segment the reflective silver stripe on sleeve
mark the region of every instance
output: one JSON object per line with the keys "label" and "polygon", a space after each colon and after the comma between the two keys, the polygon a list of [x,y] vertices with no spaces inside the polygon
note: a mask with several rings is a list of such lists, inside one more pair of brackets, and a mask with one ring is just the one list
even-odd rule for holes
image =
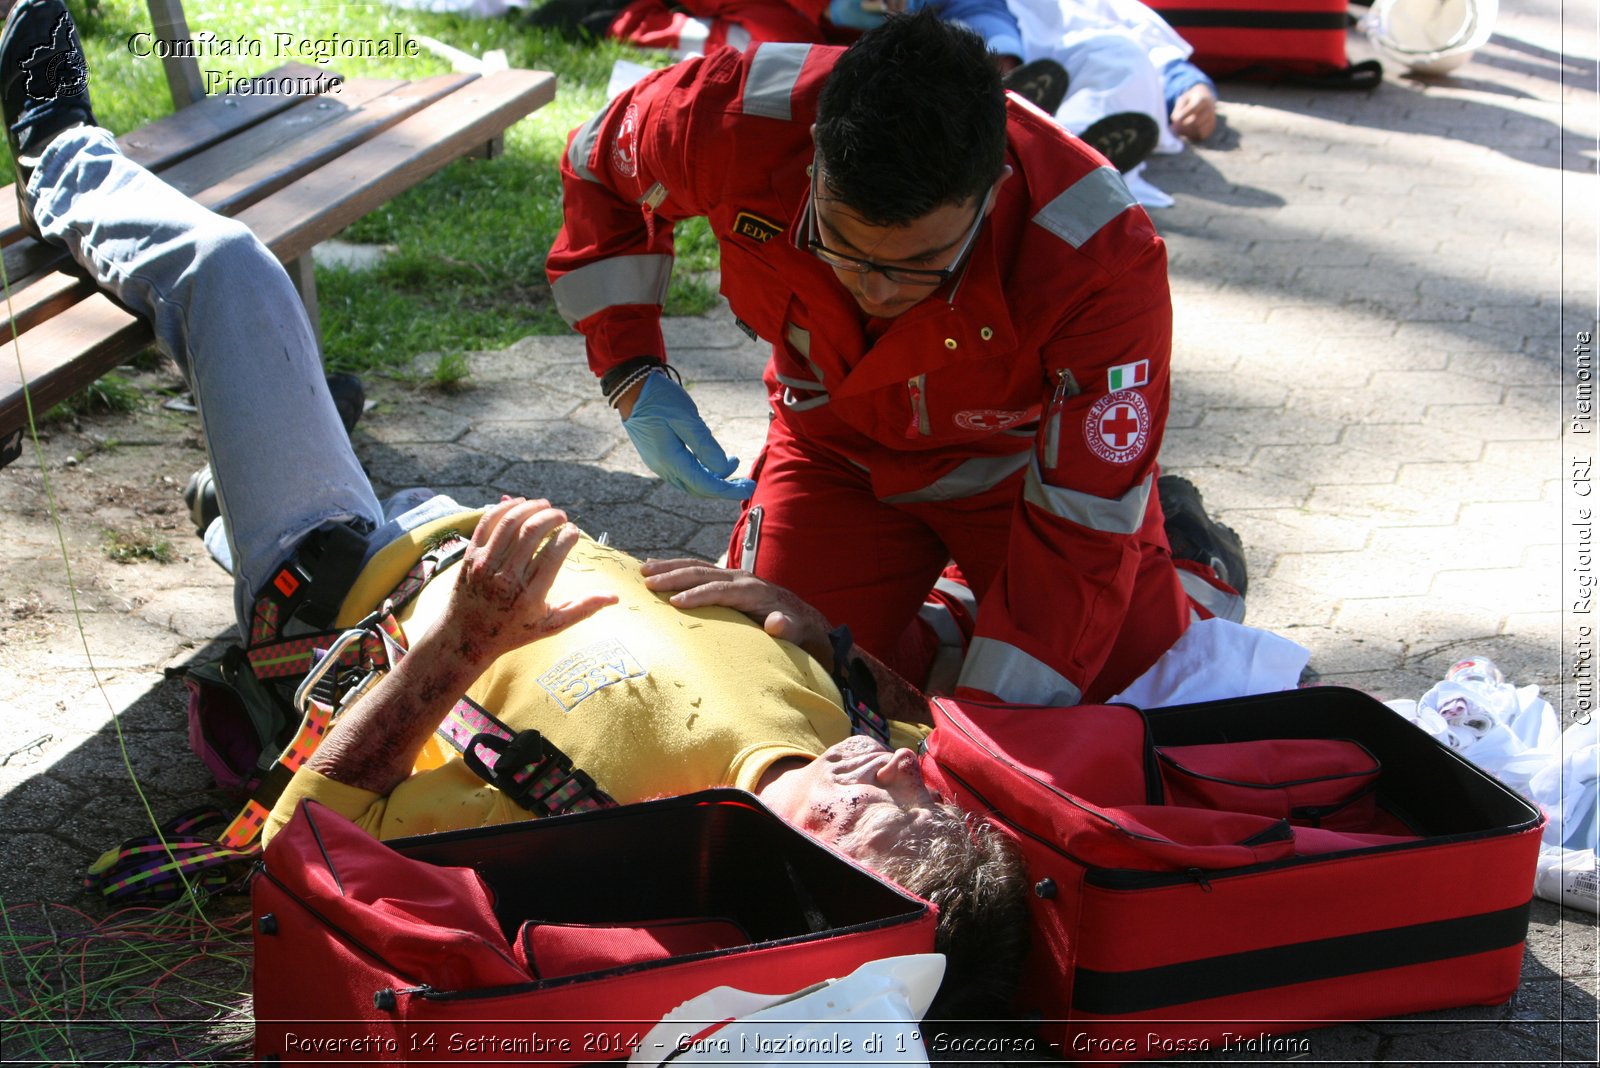
{"label": "reflective silver stripe on sleeve", "polygon": [[574,172],[586,181],[598,183],[600,179],[588,168],[588,161],[592,154],[604,121],[609,111],[609,103],[582,125],[574,136],[568,148],[568,161]]}
{"label": "reflective silver stripe on sleeve", "polygon": [[1243,596],[1220,589],[1193,572],[1180,568],[1176,570],[1181,584],[1188,597],[1216,617],[1236,623],[1242,623],[1245,615],[1245,604]]}
{"label": "reflective silver stripe on sleeve", "polygon": [[1086,175],[1060,194],[1034,216],[1033,221],[1056,235],[1075,248],[1079,248],[1088,241],[1106,224],[1137,203],[1121,177],[1112,167],[1101,167]]}
{"label": "reflective silver stripe on sleeve", "polygon": [[763,43],[753,53],[742,99],[742,110],[744,114],[788,121],[792,118],[791,101],[792,94],[811,46],[797,43]]}
{"label": "reflective silver stripe on sleeve", "polygon": [[829,394],[824,391],[812,396],[804,398],[798,397],[790,387],[785,387],[782,396],[782,400],[786,407],[796,412],[808,411],[826,404],[831,400]]}
{"label": "reflective silver stripe on sleeve", "polygon": [[807,380],[776,373],[775,378],[781,384],[795,388],[812,391],[825,390],[825,384],[819,380]]}
{"label": "reflective silver stripe on sleeve", "polygon": [[659,254],[612,257],[592,263],[564,275],[551,286],[558,313],[571,326],[606,308],[621,305],[661,305],[665,299],[673,263],[672,257]]}
{"label": "reflective silver stripe on sleeve", "polygon": [[1075,705],[1081,701],[1081,690],[1069,680],[1041,661],[1013,645],[994,639],[977,637],[970,646],[957,684],[992,694],[1010,703],[1048,705]]}
{"label": "reflective silver stripe on sleeve", "polygon": [[994,457],[975,457],[964,462],[947,474],[921,489],[884,498],[884,502],[890,504],[953,500],[977,495],[998,485],[1028,463],[1030,454],[1024,452],[1011,455]]}
{"label": "reflective silver stripe on sleeve", "polygon": [[1117,499],[1108,499],[1079,491],[1043,484],[1036,457],[1030,464],[1024,483],[1024,500],[1055,516],[1092,530],[1121,534],[1134,534],[1143,525],[1154,478],[1153,474]]}
{"label": "reflective silver stripe on sleeve", "polygon": [[954,618],[948,606],[943,604],[923,603],[918,612],[918,616],[933,632],[941,647],[961,650],[963,643],[963,636],[959,625]]}
{"label": "reflective silver stripe on sleeve", "polygon": [[785,336],[788,342],[803,356],[809,360],[811,336],[809,331],[799,327],[792,323],[786,324]]}
{"label": "reflective silver stripe on sleeve", "polygon": [[975,619],[978,609],[976,596],[970,587],[965,584],[946,578],[941,577],[935,584],[934,589],[944,594],[950,599],[958,603],[971,618]]}

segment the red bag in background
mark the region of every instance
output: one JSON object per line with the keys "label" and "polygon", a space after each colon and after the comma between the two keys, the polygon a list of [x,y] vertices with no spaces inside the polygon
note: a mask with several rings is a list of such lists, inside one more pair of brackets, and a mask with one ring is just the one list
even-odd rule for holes
{"label": "red bag in background", "polygon": [[1371,89],[1381,82],[1382,68],[1374,59],[1351,65],[1346,50],[1349,20],[1347,0],[1148,0],[1148,5],[1195,49],[1190,61],[1213,77],[1281,77],[1317,87]]}

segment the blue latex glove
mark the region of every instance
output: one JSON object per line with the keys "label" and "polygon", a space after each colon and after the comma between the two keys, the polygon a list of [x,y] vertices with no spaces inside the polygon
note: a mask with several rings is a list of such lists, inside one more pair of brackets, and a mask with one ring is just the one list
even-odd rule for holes
{"label": "blue latex glove", "polygon": [[668,483],[695,496],[742,500],[752,497],[756,485],[749,479],[728,477],[738,466],[738,457],[728,457],[698,413],[698,409],[686,391],[666,374],[649,374],[631,412],[622,424],[646,465]]}

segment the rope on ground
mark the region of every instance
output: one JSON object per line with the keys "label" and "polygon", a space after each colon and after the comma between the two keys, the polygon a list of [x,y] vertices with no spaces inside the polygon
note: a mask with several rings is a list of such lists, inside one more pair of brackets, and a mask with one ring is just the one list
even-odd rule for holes
{"label": "rope on ground", "polygon": [[[207,914],[207,897],[178,869],[186,893],[176,902],[162,907],[125,909],[98,920],[63,903],[0,904],[0,1018],[6,1036],[5,1055],[8,1063],[68,1064],[145,1062],[210,1063],[247,1057],[253,1028],[250,1006],[250,941],[247,909],[214,922]],[[72,612],[87,668],[112,720],[123,766],[156,837],[167,843],[132,764],[120,718],[97,670],[77,594],[70,554],[39,436],[14,308],[9,274],[0,258],[0,276],[30,440],[59,549]]]}
{"label": "rope on ground", "polygon": [[158,1062],[207,1064],[248,1059],[253,1032],[250,1004],[251,943],[250,914],[242,897],[221,895],[201,903],[190,897],[165,906],[127,908],[99,918],[62,903],[0,904],[0,1029],[5,1030],[7,1063],[57,1064]]}

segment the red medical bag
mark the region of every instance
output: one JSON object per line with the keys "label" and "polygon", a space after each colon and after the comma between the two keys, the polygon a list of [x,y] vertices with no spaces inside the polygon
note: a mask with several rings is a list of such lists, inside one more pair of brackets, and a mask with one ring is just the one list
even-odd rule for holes
{"label": "red medical bag", "polygon": [[[1149,5],[1195,49],[1190,61],[1213,77],[1269,75],[1337,76],[1346,71],[1372,70],[1370,85],[1382,76],[1376,64],[1351,66],[1345,53],[1349,26],[1347,0],[1150,0]],[[1359,87],[1369,87],[1358,75]]]}
{"label": "red medical bag", "polygon": [[259,1062],[399,1063],[573,1063],[624,1058],[661,1017],[686,1000],[721,984],[759,993],[784,993],[848,973],[871,959],[932,951],[936,910],[796,831],[742,791],[719,789],[676,798],[509,825],[378,842],[330,810],[309,801],[266,849],[253,885],[255,1049]]}
{"label": "red medical bag", "polygon": [[1033,945],[1016,1004],[1021,1013],[1041,1020],[1042,1037],[1066,1058],[1127,1060],[1198,1051],[1250,1050],[1270,1036],[1335,1022],[1507,1001],[1518,986],[1542,817],[1537,809],[1367,695],[1339,687],[1319,688],[1148,711],[1122,706],[1024,708],[938,700],[923,763],[926,779],[970,809],[988,813],[1016,839],[1028,870]]}

